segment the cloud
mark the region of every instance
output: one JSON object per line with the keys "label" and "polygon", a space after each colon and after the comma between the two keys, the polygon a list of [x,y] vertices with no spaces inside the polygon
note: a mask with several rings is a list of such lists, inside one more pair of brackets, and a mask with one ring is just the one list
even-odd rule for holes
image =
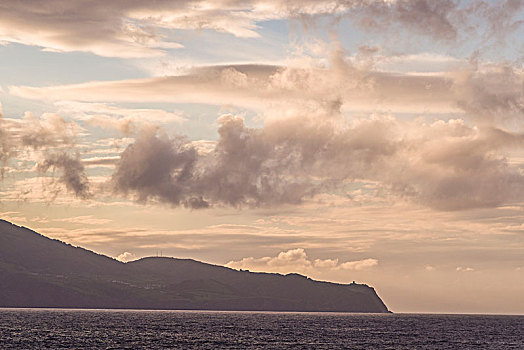
{"label": "cloud", "polygon": [[321,270],[354,270],[358,271],[374,267],[379,264],[377,259],[367,259],[356,261],[350,261],[338,264],[338,259],[320,259],[310,260],[303,248],[297,248],[281,252],[276,257],[265,257],[259,258],[249,257],[236,261],[229,261],[226,266],[237,269],[248,269],[254,271],[290,273],[290,272],[309,273]]}
{"label": "cloud", "polygon": [[76,119],[84,121],[89,125],[106,129],[113,129],[117,130],[123,134],[130,134],[135,132],[141,127],[149,125],[162,125],[173,122],[177,123],[181,123],[187,120],[179,114],[158,109],[137,109],[123,108],[108,104],[98,103],[86,103],[71,101],[59,101],[54,104],[58,107],[59,113],[69,115]]}
{"label": "cloud", "polygon": [[524,3],[519,0],[505,0],[494,6],[486,1],[481,1],[475,2],[470,6],[476,13],[480,13],[481,17],[485,18],[488,25],[487,30],[484,34],[485,38],[494,38],[500,42],[504,42],[505,36],[510,33],[517,32],[521,29],[524,23],[521,16],[519,15],[524,7]]}
{"label": "cloud", "polygon": [[126,194],[131,192],[136,194],[138,200],[143,202],[151,198],[177,205],[184,205],[194,208],[208,205],[199,197],[193,195],[192,191],[195,184],[193,171],[197,156],[197,151],[183,138],[170,139],[164,134],[159,134],[154,128],[146,128],[138,137],[136,142],[126,148],[122,153],[112,178],[115,190]]}
{"label": "cloud", "polygon": [[[170,138],[166,135],[150,129],[141,133],[134,144],[128,146],[122,154],[112,179],[116,191],[126,194],[131,193],[135,194],[139,201],[158,200],[177,206],[182,205],[193,208],[204,208],[214,204],[223,204],[232,206],[289,203],[298,203],[308,191],[309,186],[299,179],[288,177],[287,169],[291,170],[295,162],[294,145],[288,148],[285,140],[274,140],[286,148],[280,150],[259,130],[246,128],[242,118],[224,114],[218,121],[220,126],[218,131],[220,138],[211,154],[200,156],[192,144],[183,138],[179,137]],[[304,144],[297,147],[310,147]]]}
{"label": "cloud", "polygon": [[82,128],[74,122],[68,122],[56,113],[44,113],[37,119],[31,112],[25,112],[21,126],[22,126],[20,132],[21,143],[26,146],[36,149],[60,145],[70,145],[74,143],[76,136]]}
{"label": "cloud", "polygon": [[313,262],[313,266],[319,268],[333,268],[337,267],[338,263],[338,259],[323,259],[325,260],[319,259],[315,259]]}
{"label": "cloud", "polygon": [[84,51],[103,56],[118,57],[148,57],[163,55],[166,49],[182,48],[181,44],[168,40],[169,29],[186,29],[197,30],[206,29],[233,34],[239,37],[258,37],[256,30],[258,21],[285,18],[293,12],[300,13],[305,12],[313,14],[331,11],[323,3],[316,5],[311,1],[307,7],[292,6],[280,1],[245,1],[227,0],[208,2],[197,0],[186,0],[176,1],[162,0],[151,3],[145,3],[138,1],[114,0],[109,3],[101,0],[90,1],[89,6],[81,1],[54,0],[45,4],[11,2],[3,4],[0,13],[0,40],[43,47],[46,51]]}
{"label": "cloud", "polygon": [[[521,201],[524,197],[524,176],[517,163],[508,161],[505,152],[522,150],[524,143],[524,133],[496,126],[495,118],[503,124],[512,113],[513,127],[523,119],[519,107],[521,97],[514,93],[519,80],[507,83],[509,94],[495,92],[501,83],[493,84],[483,101],[477,101],[474,93],[462,98],[469,106],[493,100],[494,112],[486,117],[471,107],[472,121],[479,121],[479,126],[473,126],[466,120],[454,119],[429,123],[421,119],[405,121],[388,114],[372,114],[367,117],[343,119],[342,104],[337,98],[285,104],[281,107],[267,110],[263,128],[248,128],[241,117],[227,114],[218,119],[218,140],[211,142],[192,142],[182,135],[168,135],[159,128],[143,125],[135,140],[119,155],[95,155],[81,161],[74,148],[75,138],[83,130],[75,123],[66,121],[56,114],[43,114],[39,119],[27,112],[23,120],[0,119],[5,127],[1,136],[4,160],[8,160],[12,152],[34,152],[41,171],[58,170],[59,182],[79,198],[89,198],[91,194],[84,166],[115,167],[110,183],[115,193],[130,197],[142,202],[159,202],[196,209],[217,206],[250,207],[298,204],[318,194],[333,193],[351,198],[355,195],[346,189],[349,184],[363,180],[376,183],[375,197],[399,196],[438,210],[458,210],[505,205]],[[298,89],[298,82],[309,81],[308,75],[283,77],[284,71],[278,71],[278,79],[273,72],[273,83]],[[72,103],[68,109],[78,105],[81,111],[114,108],[103,104]],[[505,76],[517,77],[516,72],[502,71]],[[464,85],[458,84],[450,89],[460,90]],[[489,70],[484,77],[494,80]],[[475,76],[485,74],[477,69]],[[477,107],[483,111],[489,107]]]}
{"label": "cloud", "polygon": [[282,204],[297,204],[316,194],[343,191],[344,186],[356,180],[375,181],[385,190],[439,210],[459,210],[482,207],[493,207],[524,199],[524,176],[517,167],[511,166],[498,150],[524,147],[524,135],[492,127],[481,129],[469,126],[462,120],[439,121],[429,124],[420,121],[402,122],[390,116],[378,116],[356,120],[348,125],[340,126],[339,119],[333,117],[334,110],[330,107],[325,111],[333,119],[299,114],[284,118],[268,119],[262,129],[247,128],[242,118],[231,115],[219,117],[219,138],[213,150],[200,155],[192,144],[181,136],[170,137],[154,129],[145,131],[122,154],[111,180],[117,192],[134,195],[141,202],[152,200],[195,208],[222,205],[237,207],[246,206],[270,206]]}
{"label": "cloud", "polygon": [[83,51],[90,52],[103,56],[128,57],[141,57],[156,56],[162,54],[162,47],[167,47],[169,43],[173,47],[181,47],[174,43],[164,42],[164,34],[157,31],[154,25],[149,25],[144,20],[133,24],[133,19],[126,14],[138,5],[136,1],[113,1],[109,3],[97,0],[86,4],[80,1],[53,0],[45,4],[26,2],[14,2],[4,3],[0,12],[0,40],[43,47],[47,51]]}
{"label": "cloud", "polygon": [[[98,0],[90,1],[88,5],[82,1],[54,0],[45,4],[26,2],[9,2],[2,4],[0,15],[0,42],[10,42],[39,46],[48,51],[84,51],[103,56],[124,57],[148,57],[162,55],[166,49],[181,48],[181,44],[168,40],[170,30],[184,29],[197,30],[205,29],[228,33],[238,37],[255,38],[260,36],[257,31],[259,22],[278,19],[299,19],[310,25],[315,15],[328,15],[336,17],[348,16],[364,30],[379,30],[383,33],[404,29],[415,35],[421,35],[440,40],[456,40],[459,32],[467,32],[471,36],[476,30],[486,37],[503,38],[506,33],[516,31],[521,23],[517,15],[522,8],[522,3],[517,0],[507,0],[501,5],[487,1],[477,1],[472,5],[463,5],[462,1],[398,0],[393,1],[379,0],[326,0],[320,1],[306,0],[295,3],[284,0],[250,0],[246,1],[228,0],[215,1],[187,0],[174,1],[164,0],[146,3],[139,1],[116,0],[109,2]],[[475,26],[479,21],[488,23],[485,30],[482,26]]]}
{"label": "cloud", "polygon": [[129,252],[125,252],[121,254],[117,257],[117,261],[118,260],[122,262],[127,262],[132,261],[137,259],[137,256],[136,258],[135,254]]}
{"label": "cloud", "polygon": [[0,167],[2,175],[3,176],[4,169],[3,168],[12,155],[14,151],[14,149],[11,138],[7,131],[4,128],[2,117],[0,114],[0,163],[1,167]]}
{"label": "cloud", "polygon": [[470,267],[466,267],[458,266],[456,269],[457,272],[471,272],[475,271],[475,269]]}
{"label": "cloud", "polygon": [[[38,119],[30,112],[26,112],[22,119],[3,119],[0,115],[0,126],[0,161],[4,166],[15,157],[19,160],[24,158],[32,164],[36,163],[36,170],[42,174],[52,169],[53,174],[57,171],[60,175],[56,182],[64,185],[66,189],[74,193],[78,198],[85,199],[90,198],[89,183],[79,156],[74,150],[77,136],[83,129],[74,122],[65,120],[60,116],[54,113],[44,113]],[[55,187],[53,191],[53,198],[58,194],[59,188]]]}
{"label": "cloud", "polygon": [[56,153],[47,154],[45,159],[40,163],[38,165],[38,170],[44,173],[51,169],[54,171],[58,170],[61,174],[57,181],[61,183],[78,198],[85,199],[91,198],[92,194],[89,189],[89,182],[85,172],[84,166],[78,155],[73,156],[64,152]]}
{"label": "cloud", "polygon": [[[217,206],[250,207],[300,203],[318,193],[337,193],[350,197],[344,188],[358,179],[378,183],[377,195],[402,197],[439,210],[459,210],[496,206],[522,201],[524,194],[524,176],[517,165],[509,163],[504,152],[523,149],[524,105],[522,90],[524,76],[520,70],[508,64],[482,64],[474,58],[460,69],[438,74],[393,73],[376,70],[363,58],[347,58],[336,44],[326,65],[317,66],[310,64],[285,67],[254,65],[233,65],[195,68],[180,76],[110,82],[98,82],[42,88],[10,87],[11,93],[26,97],[89,101],[112,99],[127,101],[139,95],[146,101],[225,103],[259,107],[263,110],[264,127],[248,128],[241,117],[225,114],[218,119],[218,141],[206,144],[191,142],[183,135],[169,136],[159,129],[143,124],[134,143],[127,147],[118,161],[111,181],[114,191],[142,202],[152,201],[193,208]],[[75,102],[56,102],[84,118],[100,117],[98,125],[111,124],[128,134],[138,122],[140,113],[149,114],[151,110],[125,109],[102,103]],[[428,122],[423,119],[404,121],[380,110],[409,111],[427,115],[428,111],[461,112],[461,118]],[[343,114],[347,109],[375,111],[366,117],[347,119]],[[49,117],[50,123],[42,130],[66,129],[63,120]],[[84,164],[114,163],[114,159],[91,159]],[[52,142],[45,132],[36,141]]]}
{"label": "cloud", "polygon": [[110,223],[113,220],[96,218],[92,215],[85,215],[83,216],[79,216],[60,219],[55,219],[52,221],[58,222],[62,222],[78,224],[85,225],[101,225]]}
{"label": "cloud", "polygon": [[[78,154],[71,155],[74,149],[77,136],[82,129],[78,124],[64,120],[61,116],[53,113],[44,113],[38,118],[26,111],[22,119],[3,119],[0,115],[0,163],[5,166],[13,159],[24,160],[32,164],[37,163],[36,169],[43,174],[51,169],[54,173],[56,169],[61,174],[57,182],[62,184],[79,198],[86,199],[91,196],[88,187],[88,180]],[[53,197],[57,195],[59,188],[55,187]],[[17,171],[22,170],[17,166]],[[30,171],[36,170],[33,167]]]}
{"label": "cloud", "polygon": [[77,124],[71,121],[67,121],[60,116],[54,113],[44,113],[39,117],[34,116],[32,112],[25,112],[22,119],[9,119],[0,117],[0,124],[2,128],[0,131],[0,144],[5,160],[7,160],[7,156],[13,156],[20,153],[25,150],[29,149],[34,152],[39,151],[44,152],[51,148],[70,148],[74,146],[77,136],[83,129]]}
{"label": "cloud", "polygon": [[370,259],[366,259],[359,261],[355,261],[347,262],[340,264],[339,268],[345,270],[354,270],[358,271],[373,267],[377,265],[378,265],[378,260],[369,258]]}
{"label": "cloud", "polygon": [[457,106],[463,110],[470,116],[474,118],[478,121],[489,122],[494,122],[499,121],[508,122],[509,125],[514,124],[521,125],[524,120],[524,75],[521,69],[507,64],[490,64],[482,65],[474,57],[468,66],[461,70],[449,73],[453,81],[451,90],[455,97]]}
{"label": "cloud", "polygon": [[355,6],[345,14],[364,29],[370,31],[378,32],[383,36],[389,37],[394,36],[399,40],[398,32],[407,32],[413,35],[422,36],[443,42],[456,43],[466,40],[471,41],[482,38],[484,45],[491,40],[498,44],[503,43],[506,36],[520,29],[524,23],[519,15],[524,7],[523,3],[518,0],[504,0],[496,3],[484,0],[480,0],[471,2],[459,0],[442,0],[438,1],[426,0],[381,0],[383,1],[353,2]]}
{"label": "cloud", "polygon": [[[200,98],[219,102],[263,99],[280,101],[281,105],[265,111],[265,126],[259,129],[247,128],[242,118],[227,114],[219,118],[218,141],[209,147],[206,153],[198,152],[195,145],[180,136],[170,137],[152,130],[139,136],[135,145],[129,146],[122,156],[112,180],[116,192],[135,195],[142,202],[151,200],[197,208],[215,205],[242,206],[264,206],[299,203],[315,194],[341,190],[347,183],[360,179],[377,182],[385,190],[439,210],[457,210],[496,206],[522,200],[524,192],[523,173],[504,158],[504,150],[523,148],[524,135],[517,130],[523,128],[522,73],[507,64],[480,65],[474,60],[463,69],[444,74],[428,76],[371,71],[345,59],[341,50],[335,49],[328,68],[291,68],[255,65],[199,68],[184,76],[128,82],[133,90],[149,85],[155,98],[162,98],[170,88],[198,82]],[[384,106],[414,104],[413,110],[422,110],[430,104],[445,110],[460,108],[466,120],[459,119],[429,123],[418,120],[403,123],[390,115],[373,114],[369,117],[347,121],[342,118],[342,108],[353,101],[376,109],[376,101],[381,99]],[[511,132],[503,127],[509,122],[515,131]],[[478,122],[479,126],[469,126],[467,121]],[[90,86],[81,85],[89,90],[82,96],[89,96]],[[53,87],[45,94],[52,95],[53,89],[62,87]],[[118,96],[131,92],[125,89]]]}
{"label": "cloud", "polygon": [[[104,101],[135,102],[135,96],[141,96],[141,102],[199,103],[220,105],[227,104],[261,110],[280,106],[286,108],[308,104],[314,106],[330,103],[339,103],[344,110],[364,112],[386,111],[390,112],[427,114],[432,113],[464,113],[470,119],[522,124],[524,104],[522,90],[524,75],[520,69],[507,63],[487,64],[474,59],[448,71],[437,73],[405,73],[380,71],[367,64],[345,57],[343,50],[337,48],[332,50],[327,64],[318,66],[314,63],[285,66],[243,65],[201,67],[192,69],[182,75],[157,78],[139,79],[108,82],[91,82],[79,84],[44,87],[10,86],[9,93],[24,98],[56,101],[65,100],[99,102]],[[102,114],[108,114],[112,108],[101,104],[93,104]],[[140,115],[141,111],[117,111],[123,115]],[[70,105],[81,110],[91,104]],[[152,111],[143,111],[144,116],[155,115]],[[129,121],[123,118],[120,122]]]}
{"label": "cloud", "polygon": [[82,159],[82,162],[85,166],[90,167],[110,167],[110,168],[114,167],[120,158],[119,156],[111,156],[107,157],[98,157],[86,158]]}
{"label": "cloud", "polygon": [[360,25],[370,30],[378,30],[383,31],[395,26],[402,27],[424,34],[436,39],[451,40],[456,39],[458,33],[459,21],[462,17],[463,12],[458,8],[458,2],[450,0],[435,1],[427,0],[420,0],[416,1],[408,0],[396,0],[392,1],[371,1],[368,6],[361,6],[349,12],[348,16],[358,21]]}
{"label": "cloud", "polygon": [[[390,181],[394,189],[434,208],[444,210],[456,210],[480,207],[494,207],[506,202],[521,201],[524,195],[523,174],[517,167],[509,166],[505,157],[497,152],[501,149],[523,148],[524,134],[514,134],[495,128],[478,129],[474,127],[467,127],[464,122],[451,120],[447,123],[440,121],[424,127],[420,131],[427,139],[410,140],[412,147],[417,147],[417,152],[409,152],[415,157],[406,168],[398,167],[399,172],[392,168]],[[439,137],[434,133],[440,133]]]}
{"label": "cloud", "polygon": [[2,105],[0,102],[0,179],[3,179],[4,173],[5,171],[4,167],[7,163],[9,159],[13,156],[16,151],[16,149],[12,135],[9,131],[10,123],[3,118],[2,109]]}
{"label": "cloud", "polygon": [[[11,86],[9,92],[14,95],[27,98],[60,101],[66,100],[73,101],[106,102],[136,102],[136,98],[130,96],[140,96],[140,102],[175,102],[190,103],[235,104],[235,100],[244,106],[251,105],[267,97],[276,96],[277,91],[273,92],[267,88],[268,77],[276,71],[277,67],[273,66],[251,65],[245,66],[224,66],[199,68],[192,70],[185,75],[107,82],[91,82],[79,84],[47,87],[41,88],[18,86]],[[241,85],[233,78],[235,74],[240,75],[245,74],[248,78],[249,86]],[[237,73],[231,73],[233,68]]]}

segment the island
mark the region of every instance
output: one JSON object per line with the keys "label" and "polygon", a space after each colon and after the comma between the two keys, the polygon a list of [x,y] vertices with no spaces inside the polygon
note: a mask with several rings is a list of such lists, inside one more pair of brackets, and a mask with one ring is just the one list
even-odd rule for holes
{"label": "island", "polygon": [[126,309],[200,310],[334,312],[389,313],[388,309],[372,287],[357,283],[345,284],[317,281],[296,273],[285,274],[252,272],[245,270],[238,270],[188,259],[161,257],[149,257],[126,263],[94,252],[43,236],[28,229],[0,219],[0,307]]}

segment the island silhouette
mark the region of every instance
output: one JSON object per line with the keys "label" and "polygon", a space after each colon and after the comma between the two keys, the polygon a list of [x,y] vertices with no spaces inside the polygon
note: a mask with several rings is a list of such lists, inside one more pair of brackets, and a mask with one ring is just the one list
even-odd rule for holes
{"label": "island silhouette", "polygon": [[261,311],[286,311],[388,313],[388,309],[372,287],[358,283],[345,284],[317,281],[296,273],[285,274],[254,272],[233,269],[192,260],[163,257],[149,257],[125,263],[109,257],[44,236],[27,228],[18,226],[0,219],[0,307],[147,309]]}

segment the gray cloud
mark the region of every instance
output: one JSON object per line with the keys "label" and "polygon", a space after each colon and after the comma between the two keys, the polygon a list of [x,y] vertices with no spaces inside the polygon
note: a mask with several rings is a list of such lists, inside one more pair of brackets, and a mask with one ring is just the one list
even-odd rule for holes
{"label": "gray cloud", "polygon": [[[383,189],[440,210],[456,210],[480,207],[491,207],[520,200],[524,197],[523,173],[504,158],[504,151],[522,149],[524,142],[523,134],[505,130],[491,123],[490,115],[499,118],[512,115],[521,122],[522,114],[518,103],[522,97],[515,93],[520,78],[513,71],[503,70],[481,75],[476,69],[472,78],[458,79],[451,89],[468,91],[470,85],[487,86],[485,95],[456,94],[471,106],[469,114],[488,119],[489,123],[474,127],[460,120],[440,121],[429,124],[419,121],[403,122],[387,115],[345,121],[340,113],[341,102],[329,99],[299,106],[292,104],[286,115],[268,116],[262,129],[247,128],[242,118],[227,114],[219,118],[218,141],[204,147],[179,136],[169,137],[159,129],[144,128],[133,143],[117,158],[96,158],[83,161],[71,153],[78,127],[55,115],[48,114],[41,118],[27,117],[21,122],[13,122],[0,133],[3,160],[7,160],[12,149],[40,151],[42,159],[37,168],[43,172],[53,170],[60,174],[58,181],[79,198],[88,199],[91,195],[84,165],[116,165],[111,181],[115,192],[133,196],[140,202],[155,201],[193,208],[205,208],[217,205],[238,207],[296,204],[319,193],[335,193],[346,195],[345,188],[351,181],[366,180],[376,182]],[[509,86],[509,99],[503,90],[496,94],[495,89]],[[499,79],[512,76],[504,86]],[[478,113],[489,111],[491,105],[493,113]],[[497,82],[491,85],[483,80]]]}
{"label": "gray cloud", "polygon": [[138,200],[143,202],[150,198],[155,198],[161,201],[170,203],[174,205],[182,205],[196,207],[207,205],[200,198],[193,196],[194,178],[194,166],[197,159],[197,151],[190,146],[186,139],[180,138],[171,139],[151,128],[142,131],[135,143],[127,147],[122,154],[112,178],[116,190],[125,194],[132,192],[137,194]]}
{"label": "gray cloud", "polygon": [[84,166],[78,154],[73,156],[64,152],[47,154],[45,160],[38,164],[38,170],[42,172],[46,172],[50,169],[54,171],[59,170],[61,174],[57,181],[65,185],[66,189],[74,193],[76,197],[83,199],[89,199],[92,195],[89,189],[89,184],[87,176],[86,177]]}
{"label": "gray cloud", "polygon": [[196,208],[214,205],[243,206],[268,206],[286,203],[295,204],[318,193],[331,192],[344,194],[344,186],[355,180],[375,181],[387,190],[439,210],[458,210],[481,207],[491,207],[524,199],[524,175],[516,168],[510,166],[498,150],[524,146],[524,136],[493,128],[479,129],[468,126],[460,120],[422,124],[416,122],[404,123],[389,117],[364,119],[340,128],[338,119],[310,118],[304,115],[270,121],[261,129],[248,129],[241,118],[226,114],[219,119],[219,139],[212,153],[199,155],[190,143],[178,137],[172,138],[150,131],[142,135],[123,152],[113,178],[114,189],[125,194],[135,194],[140,201],[153,200]]}
{"label": "gray cloud", "polygon": [[[337,135],[331,124],[321,125],[296,118],[292,120],[276,122],[263,129],[251,129],[246,127],[242,118],[224,114],[218,121],[220,125],[218,132],[220,137],[213,152],[201,157],[190,143],[178,137],[172,139],[147,129],[123,153],[112,178],[116,190],[125,194],[134,192],[140,201],[155,199],[175,205],[183,205],[195,208],[205,207],[215,203],[236,206],[248,205],[253,206],[301,202],[304,197],[312,195],[323,187],[329,186],[328,182],[321,180],[315,186],[309,177],[317,175],[325,178],[330,171],[332,182],[334,175],[343,178],[348,177],[346,166],[325,168],[323,163],[335,163],[341,158],[339,148],[353,148],[354,153],[345,155],[353,168],[367,169],[371,163],[382,155],[391,152],[389,143],[381,138],[382,130],[371,123],[360,127],[347,135]],[[375,135],[375,141],[366,140],[370,135]]]}
{"label": "gray cloud", "polygon": [[[296,105],[284,115],[268,116],[262,128],[248,128],[241,117],[224,115],[218,119],[218,141],[204,146],[180,136],[169,137],[159,128],[143,128],[134,142],[123,151],[119,158],[103,157],[82,160],[74,151],[71,125],[56,116],[34,120],[26,118],[22,122],[0,119],[5,127],[0,134],[3,161],[8,161],[12,152],[39,152],[38,170],[43,173],[51,171],[58,176],[57,182],[83,200],[92,196],[84,166],[115,165],[111,181],[114,191],[134,198],[141,202],[155,201],[197,209],[213,206],[251,207],[298,203],[317,194],[328,193],[351,196],[347,189],[351,182],[364,180],[378,184],[374,196],[395,194],[439,210],[458,210],[482,207],[493,207],[522,200],[524,196],[524,173],[505,159],[506,150],[521,150],[524,145],[524,135],[489,124],[473,126],[459,119],[429,123],[418,120],[402,121],[388,115],[376,115],[359,119],[344,120],[340,111],[341,103],[327,100],[323,103]],[[39,137],[26,139],[33,129]],[[47,134],[57,136],[52,140]]]}
{"label": "gray cloud", "polygon": [[246,128],[242,119],[227,115],[219,119],[221,125],[218,131],[221,137],[212,153],[204,156],[199,156],[195,148],[186,140],[180,137],[170,138],[163,134],[150,130],[143,131],[138,137],[136,142],[128,147],[122,154],[112,179],[116,190],[125,194],[131,192],[137,195],[139,201],[154,199],[176,205],[182,205],[194,208],[205,208],[211,204],[220,203],[233,206],[252,205],[300,201],[306,190],[305,186],[295,179],[283,179],[286,174],[278,172],[293,162],[294,154],[289,154],[289,150],[280,150],[270,143],[260,131]]}

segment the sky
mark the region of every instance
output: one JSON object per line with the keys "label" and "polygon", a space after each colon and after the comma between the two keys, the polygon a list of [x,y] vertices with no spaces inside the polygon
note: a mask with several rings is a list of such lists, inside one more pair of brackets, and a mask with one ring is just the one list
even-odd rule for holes
{"label": "sky", "polygon": [[316,279],[345,283],[353,281],[372,285],[393,312],[493,313],[524,314],[524,27],[524,0],[326,0],[110,1],[57,0],[41,1],[0,1],[0,217],[51,237],[125,261],[157,255],[187,258],[254,271],[304,274]]}

